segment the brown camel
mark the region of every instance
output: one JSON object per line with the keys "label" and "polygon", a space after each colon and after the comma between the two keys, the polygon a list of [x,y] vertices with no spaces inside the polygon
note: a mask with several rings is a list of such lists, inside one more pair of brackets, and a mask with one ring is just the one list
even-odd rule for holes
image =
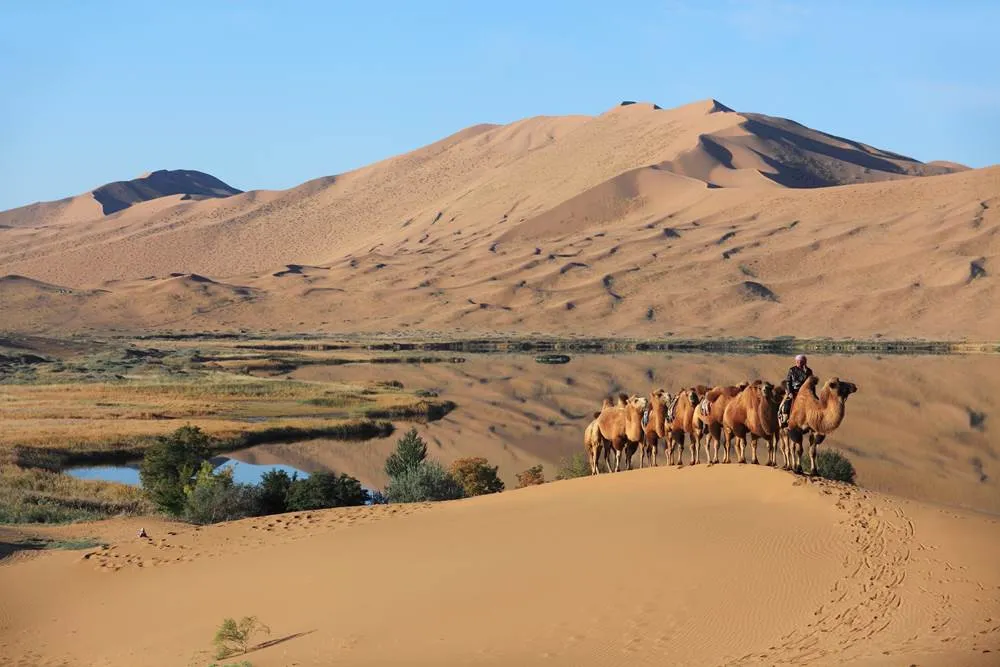
{"label": "brown camel", "polygon": [[810,376],[798,391],[791,408],[787,430],[788,443],[783,448],[787,446],[786,461],[789,453],[792,457],[792,470],[801,469],[801,460],[803,452],[803,435],[809,433],[810,476],[817,474],[816,455],[816,448],[826,437],[840,426],[845,414],[847,398],[859,390],[856,384],[833,377],[827,380],[817,396],[816,387],[818,380],[816,376]]}
{"label": "brown camel", "polygon": [[[747,387],[750,383],[744,382],[738,385],[726,386],[717,386],[706,392],[694,415],[695,437],[700,441],[704,438],[704,445],[706,457],[711,465],[719,462],[718,453],[723,434],[723,415],[726,407],[733,398]],[[723,463],[730,463],[730,446],[727,438]],[[713,445],[711,453],[709,451],[709,442]]]}
{"label": "brown camel", "polygon": [[668,465],[674,465],[673,455],[676,448],[677,454],[677,465],[682,465],[684,443],[686,434],[691,436],[691,464],[699,463],[699,455],[695,433],[694,417],[699,401],[698,388],[690,387],[679,391],[668,405],[665,421],[667,456]]}
{"label": "brown camel", "polygon": [[631,455],[643,440],[642,422],[642,415],[648,404],[648,398],[633,395],[629,397],[620,393],[616,404],[612,405],[606,400],[597,419],[600,434],[609,444],[615,455],[615,466],[614,471],[618,472],[621,468],[622,455],[625,454],[626,469],[631,469]]}
{"label": "brown camel", "polygon": [[592,475],[599,474],[599,461],[603,455],[610,473],[610,444],[602,437],[598,424],[598,418],[601,412],[594,412],[594,419],[588,426],[585,431],[584,438],[584,443],[590,465]]}
{"label": "brown camel", "polygon": [[723,426],[727,442],[727,451],[732,437],[736,437],[737,461],[741,463],[747,463],[745,448],[749,446],[751,457],[750,463],[758,465],[757,448],[757,439],[764,438],[768,444],[768,466],[776,466],[776,452],[779,434],[778,407],[784,392],[770,383],[758,381],[748,386],[731,400],[726,407],[723,414]]}
{"label": "brown camel", "polygon": [[640,468],[644,467],[645,461],[648,457],[652,466],[657,466],[657,456],[659,445],[659,439],[666,439],[665,418],[667,407],[672,400],[672,396],[664,389],[659,389],[650,393],[648,407],[648,417],[646,422],[643,426],[644,439],[640,451]]}

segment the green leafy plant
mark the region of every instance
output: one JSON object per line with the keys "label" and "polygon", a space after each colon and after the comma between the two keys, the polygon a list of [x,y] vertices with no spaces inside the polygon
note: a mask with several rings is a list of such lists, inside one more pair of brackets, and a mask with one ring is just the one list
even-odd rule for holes
{"label": "green leafy plant", "polygon": [[418,434],[414,427],[397,442],[396,451],[388,457],[385,464],[385,472],[391,478],[396,477],[409,470],[415,468],[425,460],[427,455],[427,444]]}
{"label": "green leafy plant", "polygon": [[556,478],[558,480],[564,480],[591,475],[590,463],[587,456],[583,452],[578,452],[567,459],[565,458],[560,461]]}
{"label": "green leafy plant", "polygon": [[392,477],[385,490],[385,495],[390,503],[405,503],[450,500],[465,497],[465,492],[461,484],[437,461],[422,461],[414,467],[405,469],[399,474]]}
{"label": "green leafy plant", "polygon": [[832,480],[844,482],[851,484],[855,483],[856,472],[850,460],[844,455],[837,451],[824,449],[819,452],[816,457],[817,467],[817,472],[821,477]]}
{"label": "green leafy plant", "polygon": [[250,650],[252,637],[258,633],[270,635],[270,629],[258,621],[255,616],[244,617],[238,622],[232,618],[226,618],[216,632],[213,642],[216,648],[215,655],[216,659],[224,659],[234,655],[243,654]]}
{"label": "green leafy plant", "polygon": [[368,494],[357,479],[343,473],[338,475],[331,472],[317,472],[306,478],[293,480],[287,490],[286,503],[286,511],[298,511],[364,505],[368,499]]}
{"label": "green leafy plant", "polygon": [[185,488],[189,486],[202,464],[210,455],[210,437],[195,426],[183,426],[167,436],[161,437],[146,451],[140,469],[140,476],[142,485],[150,499],[161,509],[175,515],[179,515],[183,512],[186,502]]}

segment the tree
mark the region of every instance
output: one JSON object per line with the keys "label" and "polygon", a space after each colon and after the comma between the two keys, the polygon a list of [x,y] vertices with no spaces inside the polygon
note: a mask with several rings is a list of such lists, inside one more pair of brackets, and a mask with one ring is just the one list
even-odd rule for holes
{"label": "tree", "polygon": [[289,490],[297,479],[297,475],[289,476],[284,470],[273,469],[262,474],[260,482],[260,514],[265,515],[283,513],[287,511],[287,498]]}
{"label": "tree", "polygon": [[187,425],[166,436],[162,436],[146,451],[140,469],[140,477],[142,485],[149,497],[160,509],[179,516],[183,511],[186,503],[185,488],[191,484],[193,478],[203,462],[209,458],[211,438],[198,427]]}
{"label": "tree", "polygon": [[397,442],[396,451],[388,457],[385,464],[385,471],[389,478],[394,478],[411,469],[415,468],[425,460],[427,455],[427,446],[414,427]]}
{"label": "tree", "polygon": [[568,458],[562,459],[559,464],[556,480],[563,480],[592,475],[589,458],[583,452],[579,452]]}
{"label": "tree", "polygon": [[233,469],[227,468],[215,473],[211,463],[205,460],[192,483],[185,487],[184,519],[197,524],[209,524],[240,519],[259,514],[259,487],[246,484],[236,484],[233,479]]}
{"label": "tree", "polygon": [[455,478],[463,488],[465,495],[470,497],[475,496],[500,492],[504,490],[504,484],[497,474],[498,467],[489,465],[487,459],[479,457],[463,458],[455,460],[449,470],[451,476]]}
{"label": "tree", "polygon": [[516,475],[518,484],[516,488],[523,488],[534,485],[544,484],[545,482],[543,471],[543,466],[539,464],[528,469]]}
{"label": "tree", "polygon": [[287,511],[298,511],[364,505],[368,499],[368,494],[362,486],[359,480],[345,474],[338,475],[331,472],[318,472],[306,478],[294,480],[287,491]]}
{"label": "tree", "polygon": [[391,477],[390,481],[385,490],[385,495],[390,503],[406,503],[448,500],[462,498],[465,494],[461,484],[439,463],[435,461],[422,461],[414,467],[406,469],[398,475]]}

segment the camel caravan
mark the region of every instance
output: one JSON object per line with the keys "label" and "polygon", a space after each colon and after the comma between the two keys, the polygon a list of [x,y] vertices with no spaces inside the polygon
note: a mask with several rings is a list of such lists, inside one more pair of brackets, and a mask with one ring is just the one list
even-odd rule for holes
{"label": "camel caravan", "polygon": [[737,385],[709,387],[701,385],[684,388],[672,394],[663,389],[652,391],[648,397],[622,394],[604,399],[601,409],[585,430],[584,442],[592,474],[599,474],[602,457],[608,472],[631,470],[635,451],[640,453],[639,467],[656,466],[659,443],[663,441],[667,465],[682,465],[685,442],[689,442],[689,460],[691,464],[701,463],[701,449],[708,464],[730,463],[734,447],[737,462],[758,464],[757,443],[762,438],[768,447],[766,465],[777,467],[777,452],[781,451],[783,470],[802,470],[803,440],[808,435],[810,468],[809,476],[817,473],[816,448],[843,423],[847,398],[859,389],[855,384],[832,376],[817,393],[818,379],[807,366],[805,356],[799,354],[785,381],[777,386],[764,380],[748,381]]}

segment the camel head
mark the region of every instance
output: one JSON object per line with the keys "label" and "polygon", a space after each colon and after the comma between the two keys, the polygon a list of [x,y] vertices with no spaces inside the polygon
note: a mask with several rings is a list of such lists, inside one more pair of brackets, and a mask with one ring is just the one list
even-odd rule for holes
{"label": "camel head", "polygon": [[766,381],[762,381],[760,386],[762,395],[765,401],[770,402],[775,402],[775,388],[771,383]]}
{"label": "camel head", "polygon": [[693,387],[687,390],[687,395],[691,405],[695,406],[699,404],[700,400],[697,388]]}
{"label": "camel head", "polygon": [[637,395],[632,395],[627,401],[628,406],[633,408],[639,412],[640,414],[646,411],[649,406],[649,399],[646,397],[641,397]]}
{"label": "camel head", "polygon": [[849,395],[858,391],[857,385],[848,381],[840,380],[840,378],[835,376],[828,380],[824,388],[826,390],[846,401]]}

